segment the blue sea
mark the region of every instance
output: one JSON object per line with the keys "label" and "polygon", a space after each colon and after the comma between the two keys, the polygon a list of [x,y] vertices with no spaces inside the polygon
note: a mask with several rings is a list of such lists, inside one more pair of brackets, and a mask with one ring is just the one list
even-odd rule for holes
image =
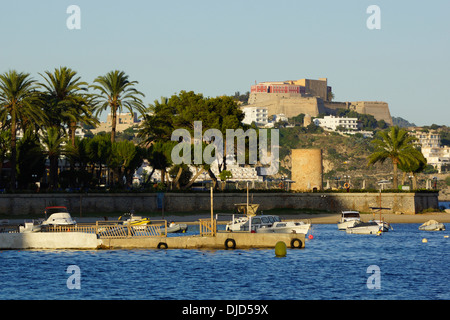
{"label": "blue sea", "polygon": [[[437,232],[418,231],[419,224],[393,224],[394,230],[380,235],[353,235],[337,230],[336,225],[313,225],[312,233],[313,239],[307,241],[305,249],[288,249],[286,257],[276,257],[273,249],[229,250],[181,250],[177,249],[159,250],[94,250],[90,251],[48,250],[10,250],[0,251],[0,299],[29,300],[180,300],[388,300],[425,300],[450,299],[450,244],[449,231]],[[427,244],[421,241],[427,237]]]}

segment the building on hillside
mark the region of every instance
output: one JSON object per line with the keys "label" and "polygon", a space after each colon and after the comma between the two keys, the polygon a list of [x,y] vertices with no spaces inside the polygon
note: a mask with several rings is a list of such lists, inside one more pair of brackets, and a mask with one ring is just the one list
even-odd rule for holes
{"label": "building on hillside", "polygon": [[[122,132],[127,129],[131,127],[140,123],[140,121],[138,118],[137,113],[133,112],[134,113],[127,112],[129,113],[117,113],[116,132]],[[95,135],[99,132],[105,131],[106,132],[110,132],[112,127],[112,115],[108,114],[106,122],[101,122],[96,128],[91,130]]]}
{"label": "building on hillside", "polygon": [[433,147],[437,148],[440,147],[441,143],[441,138],[439,133],[435,131],[430,131],[426,132],[426,131],[415,130],[410,132],[410,134],[418,139],[417,143],[421,145],[423,147]]}
{"label": "building on hillside", "polygon": [[314,79],[306,79],[279,81],[269,81],[257,83],[251,86],[250,95],[248,101],[248,106],[261,107],[267,107],[269,115],[278,114],[284,114],[289,118],[297,116],[302,113],[316,117],[320,114],[327,114],[336,115],[338,109],[351,110],[355,111],[361,114],[366,114],[373,115],[377,121],[383,120],[389,125],[393,125],[391,114],[387,102],[377,101],[334,102],[333,99],[332,87],[328,86],[328,78],[319,78],[318,80]]}
{"label": "building on hillside", "polygon": [[251,107],[247,106],[240,109],[244,112],[245,117],[242,123],[250,125],[254,122],[258,127],[261,126],[266,126],[268,123],[268,112],[267,108],[261,107]]}
{"label": "building on hillside", "polygon": [[314,119],[314,123],[318,126],[319,126],[327,130],[336,131],[337,128],[341,128],[347,130],[353,130],[355,131],[360,129],[360,126],[357,118],[336,117],[334,116],[326,116],[323,118],[318,118]]}
{"label": "building on hillside", "polygon": [[422,153],[426,159],[428,164],[433,166],[440,173],[447,172],[450,168],[450,147],[441,145],[441,137],[439,132],[433,130],[429,131],[422,131],[416,127],[410,134],[418,139],[417,144],[421,146]]}

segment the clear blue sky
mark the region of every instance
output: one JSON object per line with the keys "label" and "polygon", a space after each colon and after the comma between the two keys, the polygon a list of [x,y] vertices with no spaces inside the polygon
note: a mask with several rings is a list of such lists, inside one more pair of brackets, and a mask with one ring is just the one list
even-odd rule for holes
{"label": "clear blue sky", "polygon": [[[114,69],[124,70],[132,80],[139,81],[138,89],[146,95],[144,102],[151,103],[162,96],[169,96],[182,90],[192,90],[211,96],[249,91],[255,81],[261,81],[327,77],[329,85],[333,87],[336,101],[378,100],[388,102],[392,116],[400,116],[419,125],[442,124],[449,125],[450,89],[450,0],[410,1],[351,0],[345,1],[255,0],[189,0],[155,1],[141,0],[117,1],[51,0],[29,1],[20,0],[10,1],[0,0],[0,73],[13,69],[31,73],[36,79],[40,79],[38,73],[61,66],[67,66],[78,71],[85,81],[92,82],[95,77]],[[381,8],[381,30],[370,30],[366,27],[367,7],[374,4]],[[81,8],[81,30],[70,30],[66,27],[67,7],[73,4]]]}

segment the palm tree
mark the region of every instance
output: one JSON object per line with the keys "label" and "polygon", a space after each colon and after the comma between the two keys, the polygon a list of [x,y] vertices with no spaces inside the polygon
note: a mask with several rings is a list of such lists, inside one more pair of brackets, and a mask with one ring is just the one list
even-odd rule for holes
{"label": "palm tree", "polygon": [[16,159],[17,155],[16,142],[16,138],[17,130],[21,127],[21,122],[26,120],[38,123],[44,119],[45,115],[36,103],[36,84],[35,80],[31,79],[29,74],[12,70],[0,75],[0,121],[3,125],[9,120],[11,131],[11,189],[15,191],[16,185]]}
{"label": "palm tree", "polygon": [[44,107],[51,116],[50,125],[55,126],[60,126],[61,122],[67,125],[69,132],[69,138],[73,147],[75,143],[75,133],[78,123],[93,124],[99,123],[92,113],[92,101],[86,93],[88,83],[81,81],[80,77],[77,76],[77,72],[67,67],[60,67],[59,69],[55,69],[53,73],[46,71],[46,75],[39,74],[44,78],[45,82],[39,84],[46,90],[43,94],[43,100],[46,102]]}
{"label": "palm tree", "polygon": [[[404,176],[405,178],[407,173],[411,173],[412,177],[412,190],[416,190],[417,188],[417,174],[421,172],[426,168],[427,164],[427,159],[423,156],[422,152],[416,149],[417,151],[415,155],[414,154],[416,161],[415,163],[411,163],[399,164],[398,168],[404,172]],[[403,177],[402,182],[404,179]]]}
{"label": "palm tree", "polygon": [[50,163],[50,188],[53,189],[57,187],[58,183],[58,165],[59,159],[62,154],[64,150],[64,144],[65,140],[60,131],[59,128],[53,127],[48,127],[45,134],[41,138],[42,143],[45,149],[44,153],[48,156]]}
{"label": "palm tree", "polygon": [[374,151],[368,158],[370,166],[378,162],[383,163],[385,160],[390,159],[393,165],[393,180],[394,188],[398,189],[398,165],[411,165],[417,163],[418,155],[418,150],[414,147],[413,142],[418,139],[409,135],[407,131],[396,126],[392,126],[389,130],[383,131],[379,133],[380,138],[373,140],[372,143],[376,146]]}
{"label": "palm tree", "polygon": [[143,96],[145,95],[133,87],[139,82],[135,81],[129,81],[128,76],[122,71],[115,70],[108,73],[106,75],[97,77],[94,81],[97,84],[90,86],[101,93],[96,95],[96,97],[99,101],[96,115],[109,108],[111,113],[112,126],[111,129],[111,142],[115,142],[117,117],[117,112],[122,112],[123,106],[132,113],[134,108],[138,110],[142,114],[144,114],[146,110],[139,96]]}

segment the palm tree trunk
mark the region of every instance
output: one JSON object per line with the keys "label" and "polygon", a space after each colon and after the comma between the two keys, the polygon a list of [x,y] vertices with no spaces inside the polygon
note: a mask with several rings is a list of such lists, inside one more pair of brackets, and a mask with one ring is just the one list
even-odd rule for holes
{"label": "palm tree trunk", "polygon": [[51,186],[50,184],[51,189],[55,189],[57,188],[58,176],[58,156],[51,156],[49,157],[50,163],[50,180]]}
{"label": "palm tree trunk", "polygon": [[111,122],[112,120],[111,127],[111,143],[113,143],[115,142],[116,130],[117,112],[116,108],[112,107],[111,110]]}
{"label": "palm tree trunk", "polygon": [[183,189],[187,189],[194,183],[198,176],[204,172],[206,170],[203,168],[201,168],[194,176],[189,182],[186,186],[183,187]]}
{"label": "palm tree trunk", "polygon": [[14,112],[12,112],[11,115],[11,156],[10,160],[11,168],[10,186],[13,191],[16,189],[16,159],[17,155],[16,144],[16,132],[17,128],[16,119]]}
{"label": "palm tree trunk", "polygon": [[393,185],[394,189],[398,189],[398,161],[397,159],[393,159]]}

